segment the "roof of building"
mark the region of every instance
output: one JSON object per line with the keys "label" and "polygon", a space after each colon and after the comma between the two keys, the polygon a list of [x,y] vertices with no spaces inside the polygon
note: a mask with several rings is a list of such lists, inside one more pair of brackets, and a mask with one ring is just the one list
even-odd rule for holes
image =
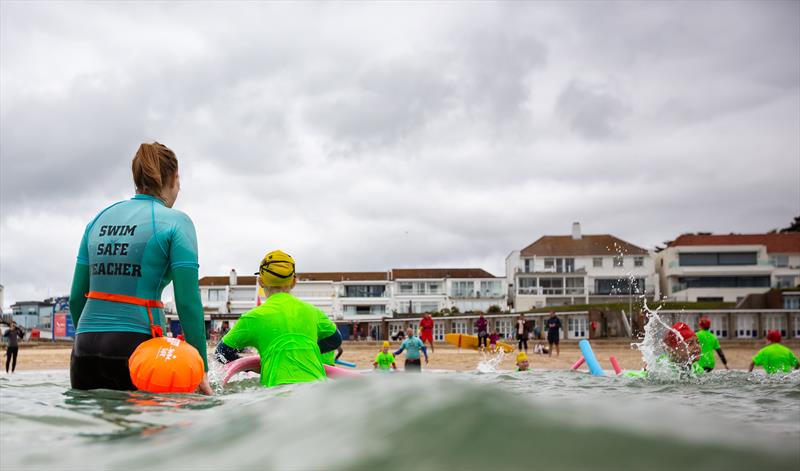
{"label": "roof of building", "polygon": [[[298,281],[383,281],[389,279],[387,272],[318,272],[314,273],[297,273]],[[230,280],[229,276],[206,276],[199,279],[199,285],[204,286],[228,286]],[[252,286],[256,284],[256,276],[237,276],[237,285]]]}
{"label": "roof of building", "polygon": [[579,239],[573,239],[571,235],[559,236],[543,236],[528,246],[521,250],[521,256],[585,256],[613,254],[632,255],[647,255],[647,250],[608,234],[599,235],[584,235]]}
{"label": "roof of building", "polygon": [[402,279],[425,279],[448,278],[497,278],[496,276],[480,268],[411,268],[407,269],[391,269],[391,276],[393,280]]}
{"label": "roof of building", "polygon": [[387,281],[389,277],[387,272],[319,272],[317,273],[299,273],[298,276],[299,280],[304,281],[381,281]]}
{"label": "roof of building", "polygon": [[[199,279],[199,286],[229,286],[230,276],[206,276]],[[254,286],[256,285],[256,276],[237,276],[237,285]]]}
{"label": "roof of building", "polygon": [[753,234],[734,234],[722,235],[700,234],[685,234],[680,236],[668,244],[668,247],[683,246],[738,245],[765,245],[768,253],[796,253],[800,252],[800,233],[795,232],[793,233]]}

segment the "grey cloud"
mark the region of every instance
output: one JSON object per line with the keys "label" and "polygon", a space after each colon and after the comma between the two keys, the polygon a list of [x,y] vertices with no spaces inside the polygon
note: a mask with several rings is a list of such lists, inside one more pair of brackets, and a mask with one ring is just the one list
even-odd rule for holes
{"label": "grey cloud", "polygon": [[630,107],[623,97],[606,85],[588,83],[572,79],[560,94],[557,104],[557,114],[564,118],[577,133],[589,139],[606,139],[619,136],[623,134],[621,123],[624,118],[630,114]]}

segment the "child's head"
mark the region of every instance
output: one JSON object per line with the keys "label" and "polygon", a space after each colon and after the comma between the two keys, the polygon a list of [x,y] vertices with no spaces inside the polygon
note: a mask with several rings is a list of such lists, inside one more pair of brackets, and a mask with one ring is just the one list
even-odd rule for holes
{"label": "child's head", "polygon": [[527,356],[525,352],[519,352],[516,358],[516,364],[517,366],[520,371],[524,371],[528,370],[529,366],[529,361]]}
{"label": "child's head", "polygon": [[384,341],[382,345],[382,351],[387,354],[390,347],[390,343],[388,341]]}

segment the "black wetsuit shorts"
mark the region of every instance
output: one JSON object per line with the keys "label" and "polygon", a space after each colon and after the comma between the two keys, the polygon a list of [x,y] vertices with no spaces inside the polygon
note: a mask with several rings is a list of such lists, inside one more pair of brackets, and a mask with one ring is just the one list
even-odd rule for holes
{"label": "black wetsuit shorts", "polygon": [[81,390],[100,389],[125,390],[137,390],[131,380],[128,365],[128,359],[139,344],[153,337],[147,334],[128,332],[87,332],[77,334],[72,350],[70,366],[70,376],[72,388]]}

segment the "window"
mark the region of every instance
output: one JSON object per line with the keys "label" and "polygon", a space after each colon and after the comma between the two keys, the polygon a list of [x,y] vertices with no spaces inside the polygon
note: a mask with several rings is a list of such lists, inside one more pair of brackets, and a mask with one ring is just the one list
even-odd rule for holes
{"label": "window", "polygon": [[624,257],[622,256],[614,256],[613,259],[613,266],[616,267],[623,267],[624,265]]}
{"label": "window", "polygon": [[724,252],[720,253],[712,252],[702,253],[679,253],[679,266],[698,266],[739,265],[757,265],[757,252]]}
{"label": "window", "polygon": [[472,297],[475,295],[474,290],[474,281],[453,281],[452,284],[454,297]]}
{"label": "window", "polygon": [[563,294],[563,278],[540,278],[539,283],[542,289],[542,294],[549,295],[559,295]]}
{"label": "window", "polygon": [[413,283],[409,282],[403,282],[399,285],[400,289],[400,293],[403,294],[410,294],[414,291],[414,287]]}
{"label": "window", "polygon": [[635,256],[634,259],[634,266],[637,267],[642,267],[644,263],[644,257],[642,256]]}
{"label": "window", "polygon": [[532,271],[533,267],[533,260],[531,259],[525,259],[524,262],[524,272],[528,273]]}
{"label": "window", "polygon": [[635,278],[631,280],[630,278],[622,278],[620,279],[595,279],[595,294],[604,295],[618,295],[641,294],[645,292],[645,278]]}
{"label": "window", "polygon": [[[800,309],[800,296],[784,296],[783,301],[784,299],[784,309]],[[800,319],[800,317],[797,318]]]}
{"label": "window", "polygon": [[552,271],[555,267],[555,259],[551,258],[545,258],[544,261],[544,269],[547,271]]}
{"label": "window", "polygon": [[776,276],[776,288],[791,288],[795,286],[795,276]]}
{"label": "window", "polygon": [[460,334],[467,334],[467,322],[465,321],[453,321],[452,326],[453,333]]}
{"label": "window", "polygon": [[480,292],[481,296],[486,297],[497,297],[502,295],[501,290],[502,289],[500,281],[490,281],[480,281]]}
{"label": "window", "polygon": [[563,271],[567,273],[571,273],[575,271],[575,262],[574,258],[565,258],[564,261],[564,269]]}
{"label": "window", "polygon": [[698,297],[696,302],[723,302],[725,298],[721,297]]}
{"label": "window", "polygon": [[750,314],[736,314],[736,331],[737,337],[742,338],[755,338],[757,335],[756,320],[754,315]]}
{"label": "window", "polygon": [[508,339],[512,337],[512,321],[504,319],[498,319],[495,323],[495,328],[497,331],[503,338]]}
{"label": "window", "polygon": [[345,297],[383,297],[385,293],[385,286],[381,285],[349,285],[345,287]]}
{"label": "window", "polygon": [[772,257],[772,261],[775,267],[787,267],[788,265],[788,256],[786,255],[776,255]]}
{"label": "window", "polygon": [[565,294],[584,294],[584,280],[581,276],[580,278],[566,278],[566,283],[565,288],[566,286]]}
{"label": "window", "polygon": [[786,316],[783,314],[767,314],[762,318],[763,326],[762,336],[766,337],[767,332],[770,330],[778,330],[784,338],[787,336]]}
{"label": "window", "polygon": [[518,294],[537,294],[537,278],[519,278],[519,285]]}
{"label": "window", "polygon": [[730,288],[753,287],[770,287],[770,276],[709,276],[707,277],[682,277],[678,278],[678,282],[685,288]]}
{"label": "window", "polygon": [[588,335],[588,318],[584,316],[569,316],[567,320],[568,328],[569,335],[573,338],[586,338]]}
{"label": "window", "polygon": [[220,301],[224,300],[224,289],[208,289],[208,293],[207,295],[208,301]]}
{"label": "window", "polygon": [[603,266],[603,257],[594,257],[593,260],[593,267],[598,268],[602,268]]}
{"label": "window", "polygon": [[444,323],[442,322],[435,322],[433,328],[433,335],[434,341],[442,341],[444,340],[445,332]]}

